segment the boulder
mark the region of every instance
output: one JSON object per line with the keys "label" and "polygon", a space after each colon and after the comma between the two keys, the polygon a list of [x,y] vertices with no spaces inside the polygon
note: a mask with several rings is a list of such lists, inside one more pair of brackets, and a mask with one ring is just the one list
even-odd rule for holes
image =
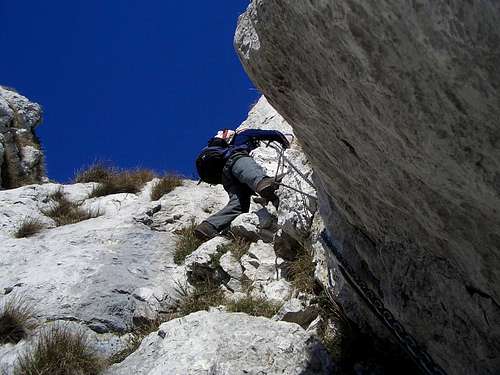
{"label": "boulder", "polygon": [[[449,374],[494,374],[499,372],[500,332],[500,172],[500,56],[497,51],[500,38],[500,4],[490,0],[468,1],[424,0],[410,2],[382,1],[291,1],[253,0],[245,14],[240,17],[235,43],[244,67],[256,86],[293,128],[314,170],[320,210],[330,237],[345,261],[414,337]],[[361,324],[379,325],[373,315],[364,313],[362,304],[345,283],[339,280],[336,292],[349,315]],[[336,258],[329,259],[330,269],[336,269]]]}
{"label": "boulder", "polygon": [[237,375],[242,374],[295,375],[332,374],[335,369],[325,348],[313,337],[296,324],[274,321],[259,317],[253,317],[240,313],[214,312],[199,312],[162,324],[159,330],[144,339],[139,349],[121,363],[113,366],[104,374],[108,375],[135,374],[139,375],[182,374],[210,374],[217,375],[228,374]]}

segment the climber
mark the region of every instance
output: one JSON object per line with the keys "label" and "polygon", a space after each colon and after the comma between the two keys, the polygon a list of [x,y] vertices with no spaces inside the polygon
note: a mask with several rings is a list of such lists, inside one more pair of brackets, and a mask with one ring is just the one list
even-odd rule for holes
{"label": "climber", "polygon": [[223,209],[208,218],[197,226],[195,233],[196,237],[205,241],[214,237],[229,226],[234,219],[241,214],[249,211],[251,196],[257,193],[266,202],[271,202],[277,207],[279,200],[275,192],[279,186],[279,181],[272,177],[267,176],[263,168],[250,156],[250,152],[260,146],[260,141],[279,142],[284,149],[289,148],[290,144],[285,135],[275,130],[248,129],[237,132],[225,129],[209,140],[207,148],[203,149],[196,162],[198,172],[201,180],[211,184],[222,184],[229,197],[229,202]]}

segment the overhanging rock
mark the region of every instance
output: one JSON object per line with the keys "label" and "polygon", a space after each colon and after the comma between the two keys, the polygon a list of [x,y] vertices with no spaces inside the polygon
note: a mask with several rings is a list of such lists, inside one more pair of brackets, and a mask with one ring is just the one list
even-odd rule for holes
{"label": "overhanging rock", "polygon": [[[314,168],[323,220],[344,257],[391,311],[446,370],[454,374],[495,374],[500,370],[500,129],[500,57],[498,50],[500,39],[500,3],[489,0],[472,2],[423,0],[411,2],[342,0],[336,1],[254,0],[240,20],[234,43],[248,74],[272,105],[292,126]],[[338,290],[348,311],[359,320],[364,319],[346,293]]]}

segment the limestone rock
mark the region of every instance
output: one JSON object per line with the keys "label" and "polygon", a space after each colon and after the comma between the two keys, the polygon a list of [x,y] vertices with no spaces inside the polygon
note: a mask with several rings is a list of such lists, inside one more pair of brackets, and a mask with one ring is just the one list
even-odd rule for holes
{"label": "limestone rock", "polygon": [[315,339],[298,325],[284,322],[275,322],[268,319],[252,317],[240,313],[234,314],[219,312],[200,312],[162,324],[158,333],[153,333],[144,340],[138,350],[120,364],[112,366],[105,375],[135,374],[139,375],[180,374],[212,374],[216,375],[263,374],[306,375],[334,373],[334,367],[324,347]]}
{"label": "limestone rock", "polygon": [[185,263],[186,271],[189,282],[193,284],[200,282],[204,282],[207,280],[211,280],[218,282],[228,281],[228,276],[224,271],[219,264],[215,264],[213,260],[220,251],[220,246],[228,244],[230,241],[226,238],[218,236],[204,243],[190,255],[186,258]]}
{"label": "limestone rock", "polygon": [[33,183],[38,183],[45,181],[44,158],[39,142],[34,133],[36,126],[38,126],[42,118],[42,111],[40,106],[14,91],[0,86],[0,188],[12,188]]}
{"label": "limestone rock", "polygon": [[239,216],[231,223],[231,232],[235,235],[240,236],[247,239],[252,242],[256,242],[260,239],[259,218],[255,213],[251,212],[252,213],[246,213]]}
{"label": "limestone rock", "polygon": [[[127,199],[120,194],[101,198],[102,216],[74,224],[55,228],[51,220],[41,213],[51,204],[48,196],[61,188],[70,200],[84,199],[92,188],[92,184],[61,185],[51,184],[26,186],[22,188],[0,191],[0,239],[1,243],[0,262],[0,289],[10,293],[5,296],[0,296],[2,300],[18,294],[24,296],[36,306],[38,316],[43,319],[77,321],[99,332],[126,332],[131,328],[137,299],[133,295],[147,297],[139,288],[148,288],[153,291],[155,301],[165,307],[174,303],[177,283],[185,283],[185,271],[174,264],[173,259],[176,238],[173,233],[155,231],[134,220],[134,216],[141,208],[149,205],[149,198],[129,194]],[[25,217],[39,217],[46,225],[46,229],[32,237],[19,239],[13,238],[13,233]],[[93,204],[99,205],[99,198]]]}
{"label": "limestone rock", "polygon": [[[500,244],[500,126],[500,56],[497,51],[500,35],[500,3],[492,1],[461,1],[427,0],[411,2],[379,1],[290,1],[254,0],[239,21],[235,44],[247,72],[272,105],[292,126],[315,172],[315,180],[320,196],[320,209],[328,231],[350,266],[383,299],[384,303],[416,339],[449,374],[493,374],[499,372],[500,332],[500,261],[498,255]],[[337,280],[336,292],[349,315],[362,324],[378,325],[371,314],[362,312],[363,307],[342,280]],[[330,268],[335,269],[335,260],[330,258]]]}
{"label": "limestone rock", "polygon": [[260,297],[265,299],[274,303],[280,304],[287,300],[291,297],[292,291],[293,288],[289,282],[282,278],[278,280],[267,280],[263,281],[259,279],[252,285],[253,287],[251,294],[256,297]]}
{"label": "limestone rock", "polygon": [[221,185],[213,186],[203,183],[199,185],[194,181],[184,180],[182,186],[178,187],[173,191],[162,197],[159,201],[151,203],[147,206],[140,209],[134,216],[136,220],[148,226],[155,231],[174,231],[190,225],[192,221],[201,222],[209,216],[223,207],[228,202],[228,196]]}
{"label": "limestone rock", "polygon": [[251,245],[247,253],[241,259],[241,263],[244,269],[244,273],[246,277],[253,281],[261,281],[276,280],[279,276],[279,270],[278,266],[282,263],[275,256],[273,248],[271,244],[267,244],[262,241],[251,244]]}
{"label": "limestone rock", "polygon": [[273,320],[277,320],[296,323],[306,329],[311,325],[314,320],[318,318],[318,308],[309,304],[308,301],[304,301],[297,298],[292,298],[284,304],[278,312],[273,318]]}

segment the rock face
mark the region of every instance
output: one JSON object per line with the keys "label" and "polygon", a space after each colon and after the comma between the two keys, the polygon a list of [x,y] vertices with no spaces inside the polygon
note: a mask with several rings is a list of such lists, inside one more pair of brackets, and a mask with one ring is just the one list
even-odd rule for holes
{"label": "rock face", "polygon": [[[500,3],[488,0],[472,2],[419,0],[411,2],[342,0],[338,1],[289,1],[253,0],[246,13],[240,18],[235,44],[248,74],[274,107],[293,127],[313,167],[320,196],[320,209],[329,233],[346,260],[417,340],[447,372],[455,374],[492,374],[500,372],[500,126],[500,56],[497,51],[500,41]],[[354,296],[343,281],[336,283],[339,298],[358,321],[366,321]],[[329,267],[337,268],[333,257]],[[375,328],[377,323],[368,319],[370,325]]]}
{"label": "rock face", "polygon": [[26,98],[12,90],[0,86],[0,188],[13,188],[32,183],[37,183],[43,181],[45,177],[44,164],[44,159],[39,142],[34,132],[35,128],[42,121],[42,111],[39,105],[31,102]]}
{"label": "rock face", "polygon": [[[183,185],[157,202],[150,202],[147,185],[142,194],[117,194],[89,200],[85,204],[89,207],[100,210],[102,216],[71,225],[54,228],[53,221],[40,213],[50,206],[49,195],[61,189],[71,201],[83,201],[92,189],[92,184],[60,185],[54,184],[34,185],[0,192],[2,211],[0,218],[0,236],[1,246],[0,271],[1,277],[0,289],[24,296],[36,306],[40,317],[49,320],[64,320],[80,322],[98,332],[125,332],[131,330],[134,317],[141,319],[144,310],[153,312],[172,303],[176,299],[175,286],[186,281],[184,268],[176,266],[173,261],[176,237],[169,229],[188,224],[192,216],[204,214],[188,211],[189,203],[222,205],[220,196],[204,186],[197,187],[194,182],[186,181]],[[139,221],[145,214],[141,211],[151,211],[151,206],[158,207],[158,215],[174,207],[183,207],[183,212],[179,211],[176,221],[163,227],[164,231],[153,230]],[[33,237],[17,239],[11,235],[25,217],[39,218],[48,228]]]}
{"label": "rock face", "polygon": [[161,325],[159,331],[148,336],[137,351],[120,364],[113,367],[105,373],[111,375],[139,374],[149,375],[172,374],[215,374],[219,375],[246,374],[269,374],[298,375],[333,374],[334,368],[323,346],[296,324],[281,322],[274,322],[268,319],[252,317],[242,314],[232,314],[217,312],[199,312]]}
{"label": "rock face", "polygon": [[[94,183],[67,185],[47,183],[0,191],[0,306],[11,298],[22,296],[35,307],[36,317],[41,329],[51,324],[68,324],[89,334],[90,345],[105,357],[121,358],[129,349],[129,339],[138,335],[145,326],[156,326],[176,309],[178,299],[186,292],[194,292],[208,282],[225,295],[226,301],[249,303],[258,298],[258,308],[268,304],[269,316],[297,293],[291,282],[286,279],[286,261],[276,255],[273,237],[279,238],[287,247],[292,259],[296,244],[310,236],[313,223],[317,221],[317,207],[314,202],[280,188],[281,204],[278,211],[271,205],[252,203],[251,211],[232,226],[236,233],[225,237],[219,236],[199,246],[179,266],[173,262],[176,243],[181,237],[178,231],[204,219],[221,208],[229,198],[220,185],[215,187],[188,180],[157,201],[151,202],[150,195],[155,179],[136,194],[116,194],[95,198],[88,198],[95,187]],[[330,374],[332,366],[324,348],[306,330],[308,321],[319,315],[306,304],[292,306],[274,319],[256,318],[243,314],[199,313],[170,322],[148,337],[134,356],[111,369],[109,373],[195,373],[228,374],[242,373],[257,374]],[[44,214],[54,204],[53,197],[56,193],[79,205],[83,209],[101,213],[98,217],[58,227],[56,222]],[[243,126],[277,129],[290,133],[291,128],[262,97]],[[37,332],[17,344],[0,345],[0,373],[12,374],[18,354],[33,347]],[[271,149],[261,149],[255,152],[255,157],[273,176],[278,165],[277,153]],[[27,218],[36,219],[43,227],[40,232],[26,238],[15,238],[16,231]],[[312,173],[296,141],[286,155],[308,176]],[[285,178],[287,184],[299,189],[302,183],[291,170]],[[275,321],[283,319],[300,322],[303,326]],[[252,241],[251,246],[237,235]]]}

